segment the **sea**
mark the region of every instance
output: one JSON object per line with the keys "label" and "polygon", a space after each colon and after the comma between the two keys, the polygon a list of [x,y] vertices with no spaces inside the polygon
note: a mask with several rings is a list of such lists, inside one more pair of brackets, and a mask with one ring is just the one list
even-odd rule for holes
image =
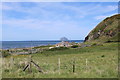
{"label": "sea", "polygon": [[[48,41],[43,40],[45,41],[3,41],[1,42],[2,46],[1,45],[0,49],[7,49],[20,48],[25,48],[30,47],[43,46],[50,45],[54,45],[62,41],[58,40],[46,40]],[[81,43],[85,40],[69,40],[69,42]]]}

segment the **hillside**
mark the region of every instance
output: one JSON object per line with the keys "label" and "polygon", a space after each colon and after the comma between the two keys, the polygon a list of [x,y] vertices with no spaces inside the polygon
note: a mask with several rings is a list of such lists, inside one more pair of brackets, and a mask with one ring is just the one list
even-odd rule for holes
{"label": "hillside", "polygon": [[118,35],[120,32],[120,27],[118,30],[118,23],[120,22],[118,22],[120,19],[120,14],[116,14],[118,15],[114,15],[110,17],[108,17],[98,24],[85,38],[85,42],[97,41],[102,42],[111,42],[112,41],[113,42],[120,41],[119,39],[118,41]]}
{"label": "hillside", "polygon": [[[13,78],[117,78],[118,74],[118,43],[104,43],[103,45],[99,45],[99,46],[96,45],[88,47],[80,48],[67,48],[69,49],[50,51],[51,50],[45,51],[42,52],[44,53],[31,54],[32,56],[32,60],[41,67],[41,69],[46,73],[40,73],[37,68],[37,67],[32,64],[31,63],[31,68],[32,72],[28,71],[31,69],[28,69],[24,72],[23,70],[29,59],[30,55],[15,55],[4,58],[1,60],[3,61],[2,66],[4,66],[2,69],[2,77],[5,78]],[[75,64],[75,70],[73,73],[73,64]],[[73,80],[75,79],[71,79]]]}

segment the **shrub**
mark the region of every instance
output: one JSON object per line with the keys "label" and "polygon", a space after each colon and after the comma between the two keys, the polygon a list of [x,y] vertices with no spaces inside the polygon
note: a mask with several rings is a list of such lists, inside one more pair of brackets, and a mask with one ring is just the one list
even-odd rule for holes
{"label": "shrub", "polygon": [[6,51],[2,51],[2,57],[4,57],[11,56],[9,55],[11,54]]}
{"label": "shrub", "polygon": [[9,69],[6,69],[3,71],[8,72],[9,72]]}
{"label": "shrub", "polygon": [[105,55],[100,56],[103,57],[105,57]]}
{"label": "shrub", "polygon": [[97,44],[97,43],[93,43],[92,46],[98,45]]}
{"label": "shrub", "polygon": [[71,48],[77,48],[78,46],[79,45],[75,45],[71,46]]}

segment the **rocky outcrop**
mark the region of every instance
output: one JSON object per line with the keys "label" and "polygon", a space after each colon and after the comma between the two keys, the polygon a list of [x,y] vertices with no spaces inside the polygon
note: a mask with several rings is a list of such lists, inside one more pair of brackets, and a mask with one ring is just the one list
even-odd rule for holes
{"label": "rocky outcrop", "polygon": [[120,32],[120,28],[118,28],[119,26],[118,27],[120,19],[120,14],[118,14],[113,16],[112,16],[105,19],[96,26],[85,38],[85,41],[83,42],[97,41],[103,42],[110,41],[119,41],[118,36],[118,35]]}

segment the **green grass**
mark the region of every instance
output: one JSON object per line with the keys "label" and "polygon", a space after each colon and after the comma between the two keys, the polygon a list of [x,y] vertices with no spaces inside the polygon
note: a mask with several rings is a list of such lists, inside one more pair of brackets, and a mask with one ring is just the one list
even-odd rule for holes
{"label": "green grass", "polygon": [[[3,66],[4,66],[2,70],[3,70],[3,75],[1,75],[5,78],[10,78],[14,77],[19,78],[33,78],[31,77],[38,78],[115,78],[119,75],[117,75],[118,69],[117,71],[118,59],[118,43],[104,43],[103,45],[97,46],[94,45],[94,46],[82,48],[71,48],[63,50],[48,51],[44,51],[43,53],[32,54],[33,57],[32,58],[44,71],[45,73],[43,74],[38,72],[36,67],[32,65],[32,73],[27,72],[29,71],[22,72],[23,68],[18,68],[17,65],[21,62],[25,62],[29,56],[30,55],[14,56],[14,65],[10,65],[13,63],[10,63],[11,59],[11,57],[4,58],[3,61]],[[75,73],[72,72],[73,61],[75,60],[75,64],[76,70],[75,68]],[[60,59],[60,69],[59,71],[58,64],[58,59]],[[87,64],[86,62],[87,59]]]}

